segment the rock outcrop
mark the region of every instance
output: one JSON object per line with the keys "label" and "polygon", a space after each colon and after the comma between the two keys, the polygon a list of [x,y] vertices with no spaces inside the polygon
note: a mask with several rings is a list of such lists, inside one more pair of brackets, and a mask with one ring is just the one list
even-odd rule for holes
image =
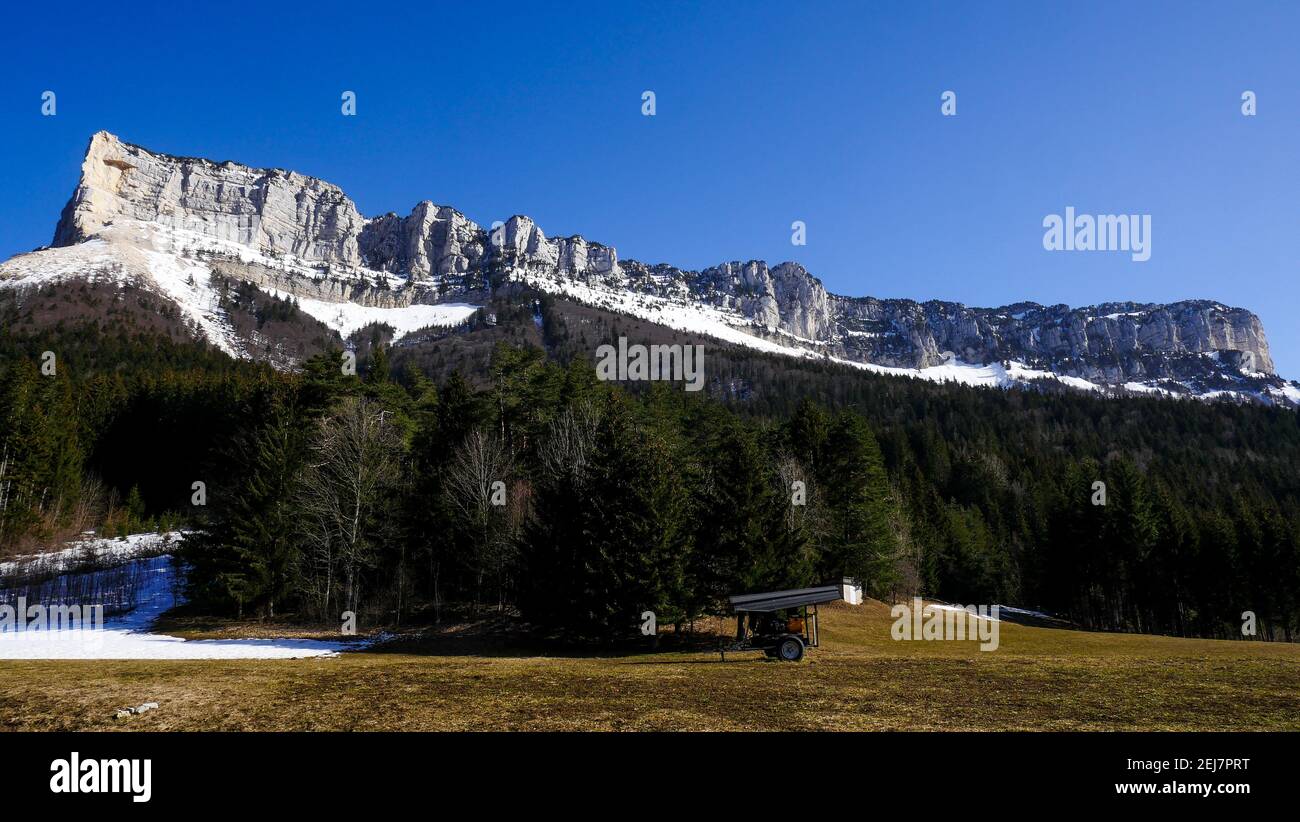
{"label": "rock outcrop", "polygon": [[485,234],[479,226],[454,209],[425,201],[416,206],[409,216],[403,218],[391,213],[367,222],[357,240],[362,256],[368,267],[396,274],[405,275],[416,281],[425,280],[435,275],[463,275],[480,269],[486,254]]}

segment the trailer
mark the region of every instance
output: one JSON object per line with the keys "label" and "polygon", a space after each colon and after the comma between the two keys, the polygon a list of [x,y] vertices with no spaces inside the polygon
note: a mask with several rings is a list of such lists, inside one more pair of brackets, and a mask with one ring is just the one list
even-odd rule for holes
{"label": "trailer", "polygon": [[843,599],[852,604],[861,604],[861,588],[846,577],[842,582],[807,588],[736,595],[729,598],[737,619],[735,640],[720,642],[719,651],[723,662],[728,652],[761,651],[768,657],[793,662],[800,661],[808,648],[819,647],[817,606]]}

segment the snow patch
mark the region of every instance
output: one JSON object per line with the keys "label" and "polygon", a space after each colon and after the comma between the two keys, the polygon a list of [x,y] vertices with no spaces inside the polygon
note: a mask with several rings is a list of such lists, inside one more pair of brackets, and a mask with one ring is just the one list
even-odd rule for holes
{"label": "snow patch", "polygon": [[52,552],[17,556],[12,560],[0,563],[0,578],[20,571],[27,574],[36,569],[42,573],[56,574],[70,571],[80,565],[92,564],[100,566],[119,564],[150,554],[164,551],[184,537],[185,531],[174,531],[163,533],[140,533],[118,538],[86,538],[69,543],[68,547]]}
{"label": "snow patch", "polygon": [[[295,296],[298,307],[304,312],[340,333],[345,338],[354,332],[372,323],[383,323],[395,328],[394,340],[429,326],[452,326],[461,324],[470,318],[480,307],[466,303],[414,304],[404,307],[386,308],[360,305],[355,303],[339,303]],[[280,298],[287,298],[291,295],[268,288],[267,293]]]}
{"label": "snow patch", "polygon": [[[305,639],[247,639],[191,640],[149,632],[149,627],[162,614],[182,601],[177,565],[168,554],[142,558],[138,555],[164,547],[180,533],[165,534],[139,534],[116,540],[87,540],[57,552],[19,558],[0,567],[0,572],[8,572],[36,561],[42,569],[74,568],[91,556],[103,562],[121,561],[115,569],[87,572],[108,579],[132,578],[141,581],[133,591],[134,605],[125,615],[104,617],[102,630],[0,630],[0,659],[279,659],[330,656],[359,644]],[[115,599],[115,592],[105,590],[100,601]],[[14,597],[0,594],[0,602],[13,603]],[[49,602],[43,605],[78,604]],[[102,591],[106,586],[91,586]],[[119,573],[125,567],[129,574]]]}
{"label": "snow patch", "polygon": [[213,285],[211,269],[203,262],[183,256],[186,245],[178,233],[150,223],[124,221],[107,228],[98,237],[74,246],[50,248],[14,257],[0,265],[0,287],[26,288],[55,284],[71,278],[83,278],[93,282],[133,283],[148,289],[175,303],[187,320],[200,329],[213,344],[231,356],[241,356],[232,326],[219,305],[219,297]]}
{"label": "snow patch", "polygon": [[[91,239],[74,246],[50,248],[16,256],[0,265],[0,287],[23,288],[45,286],[74,278],[142,286],[173,302],[189,322],[201,329],[212,343],[231,356],[246,356],[228,318],[222,308],[212,269],[204,257],[217,256],[317,280],[325,276],[322,270],[294,257],[275,258],[236,242],[144,221],[118,220]],[[375,321],[395,327],[397,338],[426,327],[458,325],[468,319],[479,307],[461,303],[383,308],[297,297],[300,309],[345,336]],[[351,271],[330,273],[348,279],[400,286],[407,281],[390,273],[361,268]],[[286,298],[291,295],[271,289],[262,289],[275,297]]]}

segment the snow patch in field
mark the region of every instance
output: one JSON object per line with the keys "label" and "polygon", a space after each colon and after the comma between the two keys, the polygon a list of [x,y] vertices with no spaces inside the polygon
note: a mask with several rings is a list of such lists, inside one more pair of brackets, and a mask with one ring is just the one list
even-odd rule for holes
{"label": "snow patch in field", "polygon": [[1041,611],[1026,609],[1003,605],[997,605],[1001,612],[1047,620],[1053,620],[1057,618],[1052,615]]}
{"label": "snow patch in field", "polygon": [[[975,618],[1001,622],[1001,614],[1008,614],[1045,620],[1053,620],[1057,619],[1050,614],[1040,611],[1003,605],[988,606],[989,614],[972,613],[968,608],[953,605],[929,602],[924,605],[924,609],[933,609],[941,611],[952,611],[966,613]],[[999,616],[995,617],[992,613],[991,608],[997,608]]]}
{"label": "snow patch in field", "polygon": [[923,607],[924,610],[950,611],[968,615],[974,618],[990,621],[999,622],[1002,621],[993,617],[991,613],[986,615],[971,611],[964,607],[935,603],[926,603]]}
{"label": "snow patch in field", "polygon": [[[135,590],[135,607],[120,616],[104,618],[102,630],[0,630],[0,659],[280,659],[331,656],[359,644],[302,639],[247,639],[187,640],[148,631],[157,618],[183,600],[178,593],[181,580],[170,554],[137,559],[138,554],[159,548],[165,535],[139,534],[119,540],[94,540],[38,557],[41,562],[50,557],[51,567],[75,567],[91,552],[105,562],[124,560],[120,565],[134,565],[132,577],[143,580]],[[0,601],[13,603],[13,597],[0,597]],[[16,561],[24,564],[32,559],[24,557]],[[73,603],[40,603],[49,605]]]}

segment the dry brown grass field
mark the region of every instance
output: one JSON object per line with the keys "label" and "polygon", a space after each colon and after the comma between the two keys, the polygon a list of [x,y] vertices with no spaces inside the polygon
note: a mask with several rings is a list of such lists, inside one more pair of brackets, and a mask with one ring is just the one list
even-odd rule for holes
{"label": "dry brown grass field", "polygon": [[[449,642],[375,648],[318,659],[206,661],[0,661],[0,728],[11,730],[776,730],[1300,730],[1300,646],[1275,643],[1199,640],[1002,625],[1000,649],[981,653],[976,642],[893,641],[888,606],[870,600],[860,607],[840,605],[822,608],[822,645],[798,665],[768,660],[758,654],[730,655],[725,663],[708,652],[565,656]],[[160,703],[156,711],[116,722],[113,710],[146,701]]]}

